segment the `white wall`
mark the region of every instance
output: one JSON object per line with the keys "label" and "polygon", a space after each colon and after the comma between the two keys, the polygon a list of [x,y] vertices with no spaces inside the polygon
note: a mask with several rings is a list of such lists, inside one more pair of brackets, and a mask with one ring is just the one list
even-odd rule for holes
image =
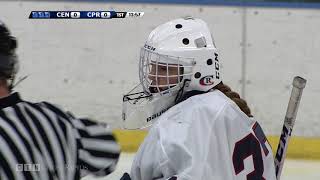
{"label": "white wall", "polygon": [[[18,38],[20,43],[18,52],[21,60],[21,70],[18,76],[29,75],[27,79],[16,88],[27,99],[34,101],[45,100],[60,104],[80,116],[88,116],[98,120],[110,122],[116,128],[120,120],[122,95],[131,89],[138,81],[137,65],[140,46],[142,46],[149,32],[158,25],[174,18],[189,15],[202,18],[209,24],[221,53],[221,60],[223,64],[224,81],[237,91],[241,91],[241,39],[242,11],[239,7],[137,4],[41,2],[7,2],[0,1],[0,19],[4,21]],[[313,136],[320,136],[320,95],[320,60],[320,10],[256,8],[249,8],[247,18],[248,32],[247,36],[246,89],[246,98],[255,116],[260,122],[267,133],[276,135],[280,133],[291,89],[292,78],[297,74],[309,79],[303,95],[294,130],[294,135]],[[145,11],[144,17],[139,19],[83,20],[37,20],[27,19],[32,10],[105,10],[128,11]]]}

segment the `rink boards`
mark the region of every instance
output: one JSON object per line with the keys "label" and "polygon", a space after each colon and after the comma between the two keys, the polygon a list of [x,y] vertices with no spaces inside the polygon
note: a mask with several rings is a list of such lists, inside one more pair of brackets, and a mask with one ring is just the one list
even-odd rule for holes
{"label": "rink boards", "polygon": [[[292,137],[290,140],[289,146],[288,147],[287,158],[297,159],[301,159],[320,160],[320,141],[318,138],[304,137]],[[114,134],[115,134],[117,139],[120,143],[122,151],[125,152],[136,152],[139,146],[142,142],[147,133],[146,131],[136,130],[114,130]],[[273,151],[274,155],[279,141],[279,136],[267,136],[268,140],[272,147]]]}

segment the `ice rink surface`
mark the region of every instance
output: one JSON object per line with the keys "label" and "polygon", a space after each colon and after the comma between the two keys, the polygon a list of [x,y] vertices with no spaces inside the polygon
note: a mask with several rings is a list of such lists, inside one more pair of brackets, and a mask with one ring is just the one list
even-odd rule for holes
{"label": "ice rink surface", "polygon": [[[301,160],[297,160],[287,159],[286,158],[284,168],[281,176],[281,180],[319,180],[320,178],[320,161]],[[134,154],[122,153],[117,168],[115,172],[108,176],[103,178],[95,178],[91,176],[88,176],[81,179],[83,180],[119,180],[123,173],[125,172],[129,172],[130,170],[131,164],[134,157]]]}

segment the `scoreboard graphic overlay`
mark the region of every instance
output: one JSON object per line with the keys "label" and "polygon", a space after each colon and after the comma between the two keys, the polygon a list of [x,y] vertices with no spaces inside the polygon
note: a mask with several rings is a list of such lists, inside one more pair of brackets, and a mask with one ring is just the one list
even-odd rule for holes
{"label": "scoreboard graphic overlay", "polygon": [[133,18],[142,17],[144,14],[144,12],[126,12],[106,11],[32,11],[29,16],[29,19],[102,19],[123,18]]}

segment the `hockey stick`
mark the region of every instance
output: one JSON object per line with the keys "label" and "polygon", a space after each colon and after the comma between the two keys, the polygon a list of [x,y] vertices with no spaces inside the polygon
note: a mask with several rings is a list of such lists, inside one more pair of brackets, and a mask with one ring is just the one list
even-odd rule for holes
{"label": "hockey stick", "polygon": [[306,80],[302,77],[296,76],[294,79],[292,84],[293,86],[291,93],[290,99],[288,104],[287,111],[285,116],[284,123],[281,135],[276,153],[275,160],[275,164],[276,176],[277,180],[280,180],[280,177],[284,162],[286,155],[287,149],[291,135],[295,120],[302,94],[304,88],[306,84]]}

